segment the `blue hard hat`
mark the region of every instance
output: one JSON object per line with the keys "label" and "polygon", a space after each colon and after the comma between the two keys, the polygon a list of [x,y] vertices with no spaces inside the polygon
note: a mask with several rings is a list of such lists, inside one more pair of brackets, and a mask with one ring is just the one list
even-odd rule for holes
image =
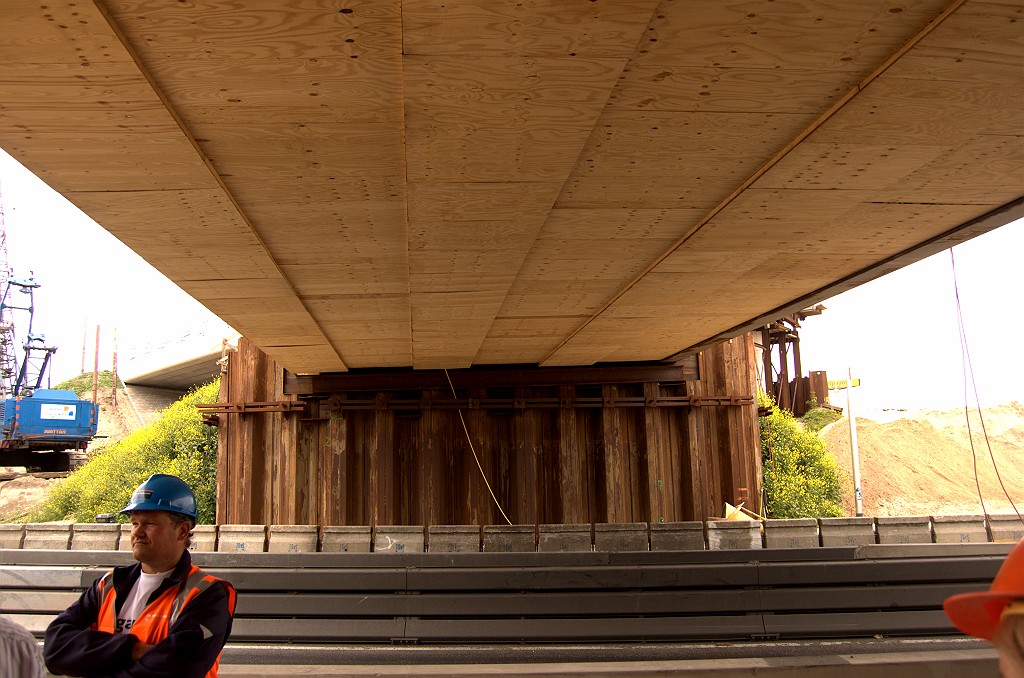
{"label": "blue hard hat", "polygon": [[196,499],[191,489],[186,483],[176,476],[164,474],[155,474],[151,476],[136,489],[126,507],[119,512],[123,514],[138,510],[153,510],[166,511],[183,515],[196,521],[198,517]]}

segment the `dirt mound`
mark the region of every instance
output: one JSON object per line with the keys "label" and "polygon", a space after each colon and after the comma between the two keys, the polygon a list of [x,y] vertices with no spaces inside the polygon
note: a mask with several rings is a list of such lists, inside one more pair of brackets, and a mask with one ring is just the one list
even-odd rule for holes
{"label": "dirt mound", "polygon": [[26,513],[32,510],[45,499],[46,495],[54,480],[30,476],[23,476],[4,482],[0,483],[0,521],[18,519],[23,520]]}
{"label": "dirt mound", "polygon": [[[1014,511],[1006,494],[1024,510],[1024,406],[1015,402],[1007,405],[972,412],[969,419],[963,410],[931,411],[885,423],[858,418],[857,430],[864,514],[872,516],[977,514],[982,512],[979,490],[989,513],[1004,513]],[[848,485],[843,504],[849,515],[854,515],[852,469],[848,420],[842,420],[825,430],[822,437],[846,476]]]}

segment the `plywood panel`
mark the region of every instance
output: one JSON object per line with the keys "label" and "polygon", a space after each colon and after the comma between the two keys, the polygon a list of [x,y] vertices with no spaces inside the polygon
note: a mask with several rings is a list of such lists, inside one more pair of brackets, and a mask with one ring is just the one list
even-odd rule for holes
{"label": "plywood panel", "polygon": [[[149,71],[165,93],[185,115],[186,124],[197,130],[214,129],[213,125],[313,123],[340,123],[362,125],[369,123],[398,124],[403,118],[400,104],[401,62],[395,52],[377,57],[354,59],[346,55],[305,56],[282,59],[254,59],[250,57],[183,54],[179,59],[154,61]],[[217,82],[218,88],[196,87],[201,82]],[[223,44],[217,39],[216,48]]]}
{"label": "plywood panel", "polygon": [[793,2],[756,5],[703,2],[695,6],[691,3],[666,3],[649,26],[647,43],[638,49],[635,59],[640,64],[670,64],[682,66],[734,68],[831,70],[845,72],[866,72],[888,56],[947,6],[946,0],[913,0],[893,7],[869,0],[856,0],[837,6],[827,0],[797,0]]}
{"label": "plywood panel", "polygon": [[659,5],[656,0],[616,0],[599,7],[582,3],[567,5],[556,0],[544,0],[527,5],[522,3],[496,3],[479,0],[461,0],[446,2],[441,12],[428,0],[417,0],[403,3],[403,16],[408,37],[404,47],[408,54],[500,54],[572,56],[586,58],[630,55],[636,42],[637,26]]}
{"label": "plywood panel", "polygon": [[214,58],[229,55],[250,60],[318,59],[324,57],[369,58],[397,53],[401,48],[401,26],[399,0],[352,0],[339,9],[334,3],[306,2],[299,0],[251,0],[240,6],[230,6],[211,0],[168,5],[160,0],[119,0],[108,4],[111,13],[128,36],[136,43],[146,44],[167,59],[207,54]]}

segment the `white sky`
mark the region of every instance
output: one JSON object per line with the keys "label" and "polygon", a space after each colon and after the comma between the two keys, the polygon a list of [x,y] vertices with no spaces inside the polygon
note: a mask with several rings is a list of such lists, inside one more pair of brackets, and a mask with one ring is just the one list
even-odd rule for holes
{"label": "white sky", "polygon": [[[92,369],[95,326],[101,325],[100,369],[110,369],[112,340],[116,326],[119,360],[188,334],[212,351],[231,330],[156,270],[0,150],[0,194],[5,220],[9,263],[16,277],[27,277],[31,271],[42,285],[36,295],[35,330],[59,347],[51,370],[52,384],[80,373],[84,334],[87,347],[86,370]],[[826,370],[831,378],[844,378],[848,366],[865,385],[855,391],[855,404],[870,410],[885,408],[949,408],[964,405],[961,353],[956,319],[950,258],[947,251],[823,302],[829,310],[804,322],[800,333],[803,370]],[[956,268],[969,348],[980,398],[984,406],[1024,399],[1024,219],[955,247]]]}
{"label": "white sky", "polygon": [[[87,346],[86,371],[93,371],[96,325],[100,326],[100,370],[112,368],[114,335],[116,330],[119,370],[123,375],[126,362],[133,354],[143,354],[157,346],[182,340],[196,344],[195,356],[220,347],[220,337],[230,336],[233,332],[213,314],[0,149],[0,200],[3,210],[9,266],[17,278],[26,278],[32,273],[41,286],[35,292],[34,332],[44,334],[48,345],[58,346],[49,373],[51,385],[81,373],[84,336]],[[19,343],[24,338],[16,316]]]}
{"label": "white sky", "polygon": [[[802,364],[805,371],[826,370],[830,379],[845,378],[848,366],[864,385],[854,391],[855,409],[859,400],[868,408],[945,409],[965,406],[962,353],[957,322],[953,269],[950,254],[947,250],[823,302],[827,309],[822,315],[804,320],[800,331]],[[975,385],[982,407],[1024,400],[1024,230],[1023,219],[953,247],[957,283],[975,384],[969,385],[969,402],[973,407]],[[845,407],[845,399],[834,403]]]}

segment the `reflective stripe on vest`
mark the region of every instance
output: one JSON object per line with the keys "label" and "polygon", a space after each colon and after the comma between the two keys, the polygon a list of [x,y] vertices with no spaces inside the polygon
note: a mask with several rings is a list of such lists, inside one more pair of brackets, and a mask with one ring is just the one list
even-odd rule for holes
{"label": "reflective stripe on vest", "polygon": [[[129,631],[143,642],[149,644],[156,644],[168,636],[170,627],[176,622],[181,612],[189,602],[220,579],[208,574],[193,564],[185,581],[178,588],[172,586],[164,591],[147,605]],[[101,603],[97,621],[92,627],[96,630],[114,633],[116,628],[115,591],[112,582],[112,571],[105,574],[98,582],[98,591]],[[207,674],[207,678],[216,678],[219,662],[219,657]]]}

